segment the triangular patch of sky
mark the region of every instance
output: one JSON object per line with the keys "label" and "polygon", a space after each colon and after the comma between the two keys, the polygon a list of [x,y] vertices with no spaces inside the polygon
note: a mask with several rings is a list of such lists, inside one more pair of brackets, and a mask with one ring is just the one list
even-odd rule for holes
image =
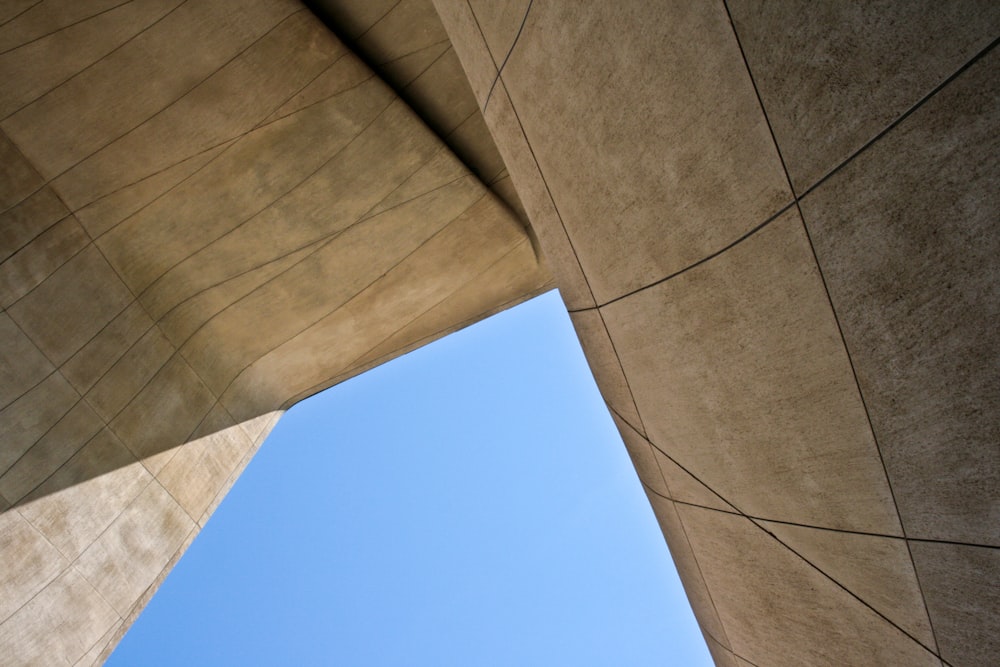
{"label": "triangular patch of sky", "polygon": [[296,405],[283,418],[106,664],[113,666],[198,665],[500,666],[675,665],[695,667],[712,663],[647,500],[589,370],[558,292],[550,292],[360,375]]}

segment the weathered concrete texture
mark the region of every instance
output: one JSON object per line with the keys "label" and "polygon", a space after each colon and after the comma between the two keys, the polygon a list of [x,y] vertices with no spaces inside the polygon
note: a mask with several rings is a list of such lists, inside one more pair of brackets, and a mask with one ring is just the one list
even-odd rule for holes
{"label": "weathered concrete texture", "polygon": [[[0,649],[4,664],[94,664],[107,655],[232,484],[286,406],[310,394],[547,288],[550,283],[522,223],[396,93],[302,5],[295,1],[141,0],[130,3],[38,3],[0,27],[0,440],[0,622]],[[481,117],[457,62],[437,79],[468,97],[466,114]],[[430,4],[401,3],[427,15],[445,51],[451,49]],[[401,35],[409,13],[388,33]],[[478,145],[492,146],[484,128]],[[496,156],[493,177],[504,170]]]}
{"label": "weathered concrete texture", "polygon": [[551,279],[535,258],[535,236],[553,270],[599,384],[661,525],[711,654],[719,665],[993,665],[1000,633],[1000,463],[998,154],[998,10],[992,2],[761,3],[748,0],[590,3],[435,1],[440,20],[426,0],[316,0],[342,42],[293,0],[101,2],[10,2],[0,12],[0,560],[19,565],[0,571],[0,646],[7,664],[94,664],[106,657],[229,488],[284,409],[305,396],[546,288]]}
{"label": "weathered concrete texture", "polygon": [[1000,237],[997,224],[1000,207],[1000,99],[996,90],[1000,56],[995,50],[970,67],[879,142],[805,197],[801,205],[864,393],[908,537],[1000,545],[1000,327],[1000,282],[997,277]]}
{"label": "weathered concrete texture", "polygon": [[1000,30],[995,3],[761,3],[755,2],[471,3],[435,2],[565,298],[586,354],[656,512],[710,650],[719,665],[994,664],[996,656],[1000,503],[998,285],[998,140],[996,39]]}
{"label": "weathered concrete texture", "polygon": [[1000,34],[1000,5],[990,0],[964,0],[957,2],[879,0],[859,3],[830,1],[769,3],[762,0],[727,0],[750,68],[798,195],[842,163],[973,58]]}

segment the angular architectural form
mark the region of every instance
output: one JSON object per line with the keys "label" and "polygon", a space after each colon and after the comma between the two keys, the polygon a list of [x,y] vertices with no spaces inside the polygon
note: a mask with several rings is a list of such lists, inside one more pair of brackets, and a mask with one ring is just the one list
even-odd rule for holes
{"label": "angular architectural form", "polygon": [[0,489],[0,644],[6,664],[98,664],[107,656],[286,407],[304,397],[554,285],[560,287],[594,373],[654,508],[710,650],[719,665],[993,665],[1000,654],[1000,159],[1000,5],[987,1],[766,3],[754,0],[581,3],[546,0],[316,0],[151,0],[74,2],[13,0],[0,7]]}

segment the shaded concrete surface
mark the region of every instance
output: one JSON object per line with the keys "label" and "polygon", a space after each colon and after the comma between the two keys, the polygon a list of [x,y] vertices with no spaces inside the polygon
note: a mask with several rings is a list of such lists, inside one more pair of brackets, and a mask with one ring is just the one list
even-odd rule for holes
{"label": "shaded concrete surface", "polygon": [[985,2],[726,2],[483,3],[434,0],[567,303],[588,359],[656,513],[713,657],[719,665],[996,665],[1000,588],[996,574],[1000,501],[1000,340],[997,336],[999,226],[998,4]]}
{"label": "shaded concrete surface", "polygon": [[[420,93],[465,116],[431,129],[405,101],[301,4],[293,1],[135,0],[129,3],[42,2],[6,14],[0,26],[0,558],[0,659],[5,665],[98,664],[105,658],[212,512],[284,410],[295,401],[551,287],[519,215],[488,189],[487,178],[500,182],[503,166],[484,126],[478,136],[465,117],[481,117],[458,63],[436,77],[438,93]],[[442,48],[406,69],[395,52],[383,64],[415,91],[449,45],[431,4],[416,7],[392,31],[399,36],[422,11]],[[464,137],[470,149],[460,157],[440,136]],[[468,110],[452,105],[450,90],[465,91]],[[485,155],[471,170],[461,157]]]}

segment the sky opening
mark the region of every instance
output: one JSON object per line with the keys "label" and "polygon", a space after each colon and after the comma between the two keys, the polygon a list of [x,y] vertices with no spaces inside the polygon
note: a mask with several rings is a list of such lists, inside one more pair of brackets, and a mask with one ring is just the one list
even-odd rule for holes
{"label": "sky opening", "polygon": [[410,353],[297,404],[283,418],[108,661],[108,666],[203,665],[504,665],[673,665],[692,667],[712,664],[650,507],[589,370],[558,292],[553,291]]}

